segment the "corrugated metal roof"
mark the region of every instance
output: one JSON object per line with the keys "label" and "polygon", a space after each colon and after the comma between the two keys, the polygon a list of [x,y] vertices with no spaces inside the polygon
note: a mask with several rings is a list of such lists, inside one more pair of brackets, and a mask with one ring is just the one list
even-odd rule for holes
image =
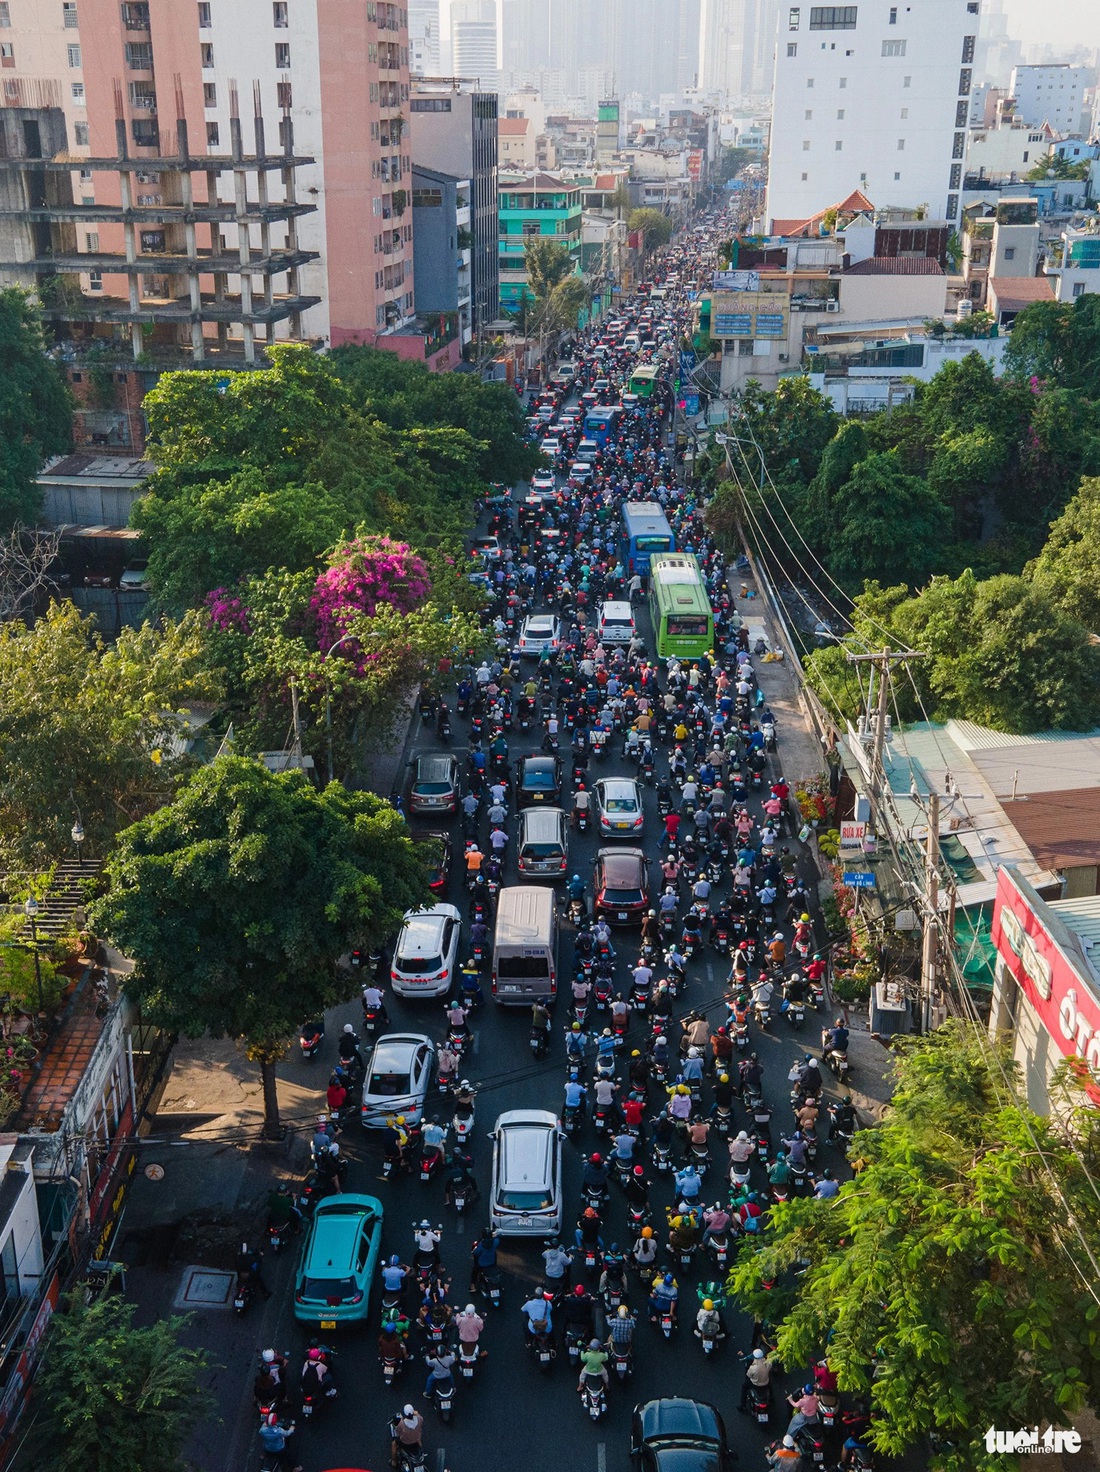
{"label": "corrugated metal roof", "polygon": [[870,257],[854,264],[843,274],[847,276],[941,276],[945,274],[938,261],[925,257]]}
{"label": "corrugated metal roof", "polygon": [[941,729],[965,752],[1002,747],[1073,742],[1086,738],[1100,737],[1100,728],[1082,732],[1052,731],[1023,735],[1002,732],[983,727],[968,721],[948,720]]}
{"label": "corrugated metal roof", "polygon": [[1100,895],[1048,902],[1050,907],[1067,926],[1080,938],[1083,948],[1093,966],[1100,971]]}

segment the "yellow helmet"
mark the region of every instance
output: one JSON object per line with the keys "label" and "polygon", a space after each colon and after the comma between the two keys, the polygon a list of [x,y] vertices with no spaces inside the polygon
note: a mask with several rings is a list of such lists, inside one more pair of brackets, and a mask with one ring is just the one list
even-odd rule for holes
{"label": "yellow helmet", "polygon": [[683,1217],[680,1215],[676,1215],[671,1218],[671,1225],[674,1229],[683,1226]]}
{"label": "yellow helmet", "polygon": [[807,913],[803,913],[800,917],[800,923],[806,924],[810,923],[811,919],[810,915]]}
{"label": "yellow helmet", "polygon": [[399,1115],[396,1119],[396,1124],[401,1125],[406,1125],[406,1120],[403,1115]]}
{"label": "yellow helmet", "polygon": [[687,1095],[691,1092],[688,1086],[683,1084],[677,1085],[676,1092],[680,1095]]}
{"label": "yellow helmet", "polygon": [[702,1308],[706,1311],[712,1311],[714,1307],[713,1300],[707,1298],[702,1301]]}

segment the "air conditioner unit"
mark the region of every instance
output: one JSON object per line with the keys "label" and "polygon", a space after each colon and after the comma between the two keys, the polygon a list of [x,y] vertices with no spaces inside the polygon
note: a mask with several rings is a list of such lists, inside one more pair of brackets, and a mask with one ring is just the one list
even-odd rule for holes
{"label": "air conditioner unit", "polygon": [[838,313],[840,310],[840,303],[836,300],[830,300],[825,303],[825,311],[831,313]]}

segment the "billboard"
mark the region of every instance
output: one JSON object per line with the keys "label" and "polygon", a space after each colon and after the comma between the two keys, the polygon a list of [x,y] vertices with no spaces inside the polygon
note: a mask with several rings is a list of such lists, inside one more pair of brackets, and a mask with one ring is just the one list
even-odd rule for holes
{"label": "billboard", "polygon": [[712,278],[712,287],[716,290],[745,291],[755,291],[759,289],[759,272],[752,270],[725,270],[714,272]]}

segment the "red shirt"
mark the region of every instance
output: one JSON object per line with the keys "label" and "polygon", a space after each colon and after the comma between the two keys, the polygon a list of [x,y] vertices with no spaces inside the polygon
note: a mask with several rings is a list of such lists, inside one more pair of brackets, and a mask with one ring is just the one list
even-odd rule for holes
{"label": "red shirt", "polygon": [[824,974],[826,967],[824,961],[812,961],[805,969],[806,974],[809,979],[816,982],[821,979]]}
{"label": "red shirt", "polygon": [[670,838],[676,838],[681,821],[680,815],[672,812],[666,815],[664,820],[666,832]]}
{"label": "red shirt", "polygon": [[641,1124],[644,1117],[645,1107],[643,1100],[627,1099],[622,1106],[624,1118],[628,1125],[637,1126]]}

